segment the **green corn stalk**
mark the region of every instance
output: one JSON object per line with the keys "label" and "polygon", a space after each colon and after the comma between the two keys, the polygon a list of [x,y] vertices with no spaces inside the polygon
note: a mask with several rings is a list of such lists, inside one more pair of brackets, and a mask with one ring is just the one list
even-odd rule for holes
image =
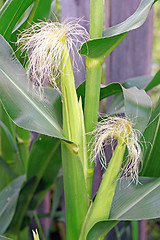
{"label": "green corn stalk", "polygon": [[92,226],[97,222],[106,219],[106,221],[109,217],[110,210],[115,191],[117,184],[117,180],[122,163],[126,147],[122,139],[119,139],[118,143],[111,159],[107,169],[102,179],[102,181],[98,190],[95,200],[91,206],[89,210],[83,225],[81,233],[79,240],[85,240],[87,235],[87,233]]}
{"label": "green corn stalk", "polygon": [[[99,101],[100,93],[100,89],[102,70],[102,64],[100,60],[86,57],[87,76],[86,81],[85,103],[84,117],[85,121],[85,129],[86,133],[88,133],[92,132],[95,127],[96,124],[98,119]],[[103,4],[103,0],[91,0],[90,3],[90,37],[91,39],[95,38],[99,38],[102,36],[103,22],[103,10],[104,12]],[[88,166],[87,183],[87,187],[90,198],[91,198],[92,190],[92,183],[94,171],[94,163],[91,164],[90,159],[90,151],[88,151]],[[90,140],[92,136],[88,134],[87,135],[87,145],[89,145]]]}
{"label": "green corn stalk", "polygon": [[62,67],[61,82],[63,109],[63,132],[64,136],[77,145],[76,149],[73,144],[67,144],[64,142],[62,142],[62,161],[64,184],[66,215],[67,239],[72,240],[78,239],[83,222],[88,209],[89,203],[86,186],[85,172],[83,166],[87,167],[86,166],[85,150],[83,147],[85,141],[84,136],[84,130],[82,113],[81,104],[81,100],[78,104],[78,99],[76,93],[73,72],[68,51],[66,43],[63,52],[62,60],[61,65]]}

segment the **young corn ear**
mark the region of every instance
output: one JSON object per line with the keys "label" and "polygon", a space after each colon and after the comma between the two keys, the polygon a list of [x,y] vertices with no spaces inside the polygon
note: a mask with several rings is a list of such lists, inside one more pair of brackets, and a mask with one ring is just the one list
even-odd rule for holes
{"label": "young corn ear", "polygon": [[88,34],[84,27],[79,24],[80,20],[79,19],[75,19],[71,21],[64,21],[63,23],[47,21],[47,22],[42,21],[34,24],[29,28],[20,33],[17,43],[20,47],[22,52],[26,52],[28,59],[28,68],[27,72],[29,77],[35,85],[42,87],[47,80],[51,84],[59,91],[58,84],[57,86],[57,81],[63,71],[63,68],[61,64],[61,61],[63,57],[63,51],[66,43],[69,52],[72,56],[72,62],[74,65],[74,52],[77,48],[77,46],[81,44],[89,38]]}
{"label": "young corn ear", "polygon": [[[140,161],[140,156],[141,150],[140,145],[138,141],[137,131],[133,129],[131,121],[124,118],[118,117],[110,117],[106,116],[106,118],[99,122],[96,128],[93,133],[95,134],[94,139],[92,146],[91,154],[92,162],[98,156],[103,166],[106,170],[103,176],[101,183],[94,201],[84,222],[81,233],[80,240],[85,238],[87,236],[87,232],[96,222],[106,220],[109,218],[110,211],[118,180],[120,173],[121,172],[128,176],[135,177],[138,181],[138,169]],[[104,146],[110,144],[111,144],[113,150],[113,154],[107,167],[105,148],[104,150]],[[128,149],[128,160],[123,170],[122,168],[123,160],[126,148]]]}
{"label": "young corn ear", "polygon": [[138,181],[138,175],[139,167],[141,160],[141,147],[140,143],[138,139],[138,134],[139,134],[138,130],[134,129],[131,121],[125,118],[119,117],[118,116],[110,117],[106,116],[103,120],[98,123],[96,129],[93,131],[94,135],[94,140],[92,144],[91,151],[91,157],[92,161],[96,160],[97,156],[100,161],[102,166],[102,167],[106,169],[108,164],[106,160],[106,156],[105,147],[107,145],[111,145],[113,152],[118,140],[121,139],[122,143],[126,145],[128,152],[127,160],[123,167],[122,171],[123,173],[123,177],[131,177],[132,180]]}

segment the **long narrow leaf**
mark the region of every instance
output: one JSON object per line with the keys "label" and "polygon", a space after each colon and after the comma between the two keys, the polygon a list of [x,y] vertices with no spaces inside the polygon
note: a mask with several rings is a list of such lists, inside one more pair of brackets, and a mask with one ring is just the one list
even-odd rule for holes
{"label": "long narrow leaf", "polygon": [[160,71],[158,71],[150,83],[146,86],[145,90],[146,92],[159,85],[160,83]]}
{"label": "long narrow leaf", "polygon": [[0,234],[3,234],[7,228],[11,221],[14,214],[18,198],[21,187],[25,179],[25,176],[20,176],[22,177],[17,178],[8,186],[1,192],[0,193]]}
{"label": "long narrow leaf", "polygon": [[79,52],[83,55],[87,56],[91,58],[98,58],[103,62],[106,58],[114,49],[124,38],[127,34],[128,32],[141,26],[145,21],[154,2],[154,0],[142,0],[136,12],[123,22],[119,24],[104,30],[103,35],[103,37],[99,39],[90,40],[83,44]]}
{"label": "long narrow leaf", "polygon": [[[152,105],[150,97],[147,95],[143,89],[139,89],[135,87],[130,88],[126,85],[131,83],[126,82],[125,84],[124,82],[124,86],[127,86],[127,88],[123,87],[120,83],[112,83],[106,86],[101,88],[100,95],[100,100],[104,99],[105,98],[116,94],[120,94],[120,99],[118,99],[114,105],[112,103],[112,112],[117,113],[118,113],[119,108],[124,107],[123,111],[129,119],[130,117],[134,123],[136,128],[142,131],[144,130],[149,120],[151,113],[151,109]],[[80,98],[80,95],[84,101],[85,87],[85,82],[79,86],[77,90],[77,93]],[[122,105],[118,106],[119,102]]]}
{"label": "long narrow leaf", "polygon": [[1,34],[6,38],[4,39],[9,40],[10,38],[11,33],[17,22],[21,16],[25,11],[33,2],[35,0],[7,0],[3,6],[0,12],[0,34]]}
{"label": "long narrow leaf", "polygon": [[159,202],[160,194],[160,179],[146,178],[140,178],[139,180],[141,184],[136,185],[134,182],[130,184],[128,180],[125,179],[119,182],[117,186],[115,195],[113,201],[109,220],[98,222],[91,228],[87,236],[87,240],[96,240],[103,234],[107,234],[119,221],[124,220],[134,220],[151,219],[160,217],[160,211],[158,210],[160,207],[160,200]]}
{"label": "long narrow leaf", "polygon": [[0,236],[0,240],[14,240],[3,236]]}
{"label": "long narrow leaf", "polygon": [[143,160],[142,170],[140,174],[142,176],[155,177],[159,177],[160,175],[160,166],[159,162],[160,150],[160,108],[160,101],[159,101],[156,108],[155,109],[152,114],[151,118],[147,127],[144,133],[144,152],[142,162]]}
{"label": "long narrow leaf", "polygon": [[61,124],[61,103],[60,98],[58,93],[55,89],[49,88],[44,89],[43,98],[40,98],[40,95],[35,93],[29,85],[28,81],[26,77],[25,71],[22,66],[19,62],[15,57],[11,48],[1,35],[0,38],[0,97],[3,105],[5,109],[13,121],[19,126],[26,129],[66,140],[62,134]]}

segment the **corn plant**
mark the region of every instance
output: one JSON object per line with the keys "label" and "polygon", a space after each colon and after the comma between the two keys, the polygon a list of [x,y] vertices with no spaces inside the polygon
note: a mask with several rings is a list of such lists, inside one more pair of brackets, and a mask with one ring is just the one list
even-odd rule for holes
{"label": "corn plant", "polygon": [[[90,29],[89,33],[80,25],[80,19],[67,20],[61,23],[49,21],[37,21],[40,10],[46,5],[46,1],[26,1],[8,0],[2,8],[0,18],[0,95],[2,106],[2,115],[4,120],[0,123],[4,138],[12,149],[10,159],[14,160],[15,166],[10,166],[7,162],[8,157],[5,146],[2,150],[1,162],[9,177],[5,182],[10,183],[0,194],[0,233],[14,239],[20,239],[20,232],[26,224],[29,212],[37,207],[55,180],[62,163],[65,203],[66,240],[91,240],[104,239],[110,230],[121,220],[134,220],[158,218],[160,214],[158,210],[159,206],[160,186],[160,170],[158,162],[159,144],[159,124],[160,102],[153,110],[151,100],[147,92],[160,83],[160,73],[158,72],[153,78],[149,76],[142,76],[126,81],[122,84],[114,83],[101,87],[102,65],[110,54],[126,36],[131,31],[141,26],[145,21],[152,6],[157,1],[151,0],[142,0],[136,12],[125,21],[108,29],[103,30],[103,19],[104,5],[103,0],[90,0]],[[77,67],[74,58],[75,48],[79,54],[86,57],[86,67],[87,71],[86,80],[76,90],[73,70]],[[101,183],[96,194],[92,197],[92,184],[96,161],[100,161],[104,171]],[[99,101],[115,94],[112,103],[112,115],[99,114]],[[29,153],[29,130],[40,134]],[[112,157],[108,163],[105,145],[110,145],[112,149]],[[50,9],[51,1],[47,1],[47,13],[42,10],[41,19],[45,18]],[[38,233],[34,232],[34,238],[39,240]],[[21,6],[17,10],[17,5],[21,2]],[[14,10],[16,13],[13,19]],[[48,87],[45,86],[48,81]]]}

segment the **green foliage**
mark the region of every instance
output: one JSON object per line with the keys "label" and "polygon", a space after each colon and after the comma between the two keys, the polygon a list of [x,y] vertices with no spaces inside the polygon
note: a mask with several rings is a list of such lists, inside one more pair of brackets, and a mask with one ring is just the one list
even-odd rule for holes
{"label": "green foliage", "polygon": [[[7,0],[0,13],[0,99],[5,111],[1,108],[1,119],[0,123],[1,133],[0,165],[3,169],[1,179],[4,186],[9,182],[11,183],[0,192],[0,233],[17,239],[21,230],[26,227],[33,216],[38,219],[34,212],[50,188],[56,183],[55,195],[52,202],[51,223],[47,235],[48,239],[52,222],[56,216],[56,211],[61,195],[64,181],[66,229],[68,239],[91,240],[102,239],[120,220],[134,220],[155,218],[160,217],[159,209],[160,187],[160,169],[158,165],[160,137],[160,101],[152,112],[152,103],[146,92],[159,85],[160,71],[154,77],[144,76],[126,80],[123,84],[113,83],[100,88],[102,65],[106,58],[131,30],[138,28],[144,23],[155,0],[142,0],[136,12],[125,21],[102,32],[103,14],[103,0],[91,1],[91,27],[90,34],[92,39],[83,44],[79,52],[86,56],[87,80],[80,85],[76,93],[72,68],[66,44],[63,48],[61,82],[62,96],[54,89],[48,87],[41,89],[32,85],[27,79],[25,70],[19,62],[24,62],[18,50],[15,55],[16,46],[11,42],[13,49],[8,42],[16,41],[19,30],[26,29],[34,22],[45,19],[49,16],[52,1],[38,0],[21,1],[13,0]],[[99,101],[113,95],[114,95],[108,114],[123,114],[132,121],[134,128],[145,133],[141,140],[144,150],[141,175],[149,178],[139,177],[140,184],[136,184],[129,178],[118,180],[126,146],[126,142],[117,140],[120,147],[115,151],[104,176],[94,200],[91,199],[92,183],[94,164],[90,164],[90,149],[88,145],[94,136],[92,132],[98,120]],[[29,131],[34,131],[41,134],[33,144],[29,153],[30,137]],[[61,177],[57,178],[59,171],[63,167],[63,183]],[[10,159],[14,163],[14,168],[9,165]],[[39,239],[38,234],[34,232],[34,238]],[[0,235],[0,239],[5,240],[6,238]],[[117,164],[119,159],[119,166],[116,170]],[[84,114],[81,104],[81,100],[84,110]],[[13,125],[12,120],[18,127]],[[85,135],[85,131],[90,134]],[[107,178],[107,186],[105,180]]]}
{"label": "green foliage", "polygon": [[[0,89],[1,100],[5,108],[9,115],[15,123],[19,126],[29,130],[39,132],[51,136],[60,138],[65,140],[62,134],[61,124],[60,120],[61,114],[61,104],[59,100],[59,96],[58,92],[54,89],[50,88],[45,89],[44,93],[37,93],[30,87],[27,81],[26,73],[22,66],[17,59],[13,55],[13,51],[1,35],[0,42],[1,40],[0,57]],[[10,102],[14,101],[14,109]],[[43,94],[43,98],[39,95]],[[14,96],[12,94],[14,90]]]}
{"label": "green foliage", "polygon": [[1,23],[0,28],[0,32],[5,38],[5,39],[9,41],[10,39],[11,34],[15,26],[19,19],[28,7],[32,4],[34,0],[28,0],[27,2],[24,0],[18,1],[20,0],[8,0],[4,5],[1,10],[0,15],[0,21]]}
{"label": "green foliage", "polygon": [[117,186],[110,213],[109,221],[102,221],[95,224],[89,232],[86,240],[97,240],[102,234],[106,234],[112,228],[121,220],[140,220],[160,217],[160,213],[156,210],[159,208],[160,186],[160,179],[146,178],[139,178],[140,184],[135,186],[135,183],[131,183],[130,180],[124,179],[120,180]]}
{"label": "green foliage", "polygon": [[0,236],[0,240],[13,240],[11,239],[6,237]]}
{"label": "green foliage", "polygon": [[154,177],[158,177],[160,176],[160,172],[159,161],[158,161],[160,153],[160,147],[159,149],[160,139],[160,101],[159,101],[154,111],[153,112],[147,127],[145,130],[144,134],[144,138],[145,142],[144,142],[143,165],[142,170],[140,174],[143,176]]}
{"label": "green foliage", "polygon": [[128,32],[139,27],[144,23],[149,12],[154,2],[154,0],[142,0],[136,12],[131,16],[123,22],[119,24],[109,28],[103,31],[103,37],[98,39],[92,40],[90,40],[82,45],[81,49],[79,50],[80,54],[87,56],[91,58],[96,58],[98,59],[102,62],[104,62],[108,55],[113,51],[115,47],[119,45],[119,44],[124,38],[126,36]]}
{"label": "green foliage", "polygon": [[[112,110],[112,114],[115,113],[120,113],[120,108],[122,113],[123,111],[127,117],[133,121],[137,129],[138,129],[142,131],[144,130],[147,124],[151,114],[151,110],[152,104],[150,99],[144,90],[138,85],[143,84],[143,81],[146,87],[147,83],[146,79],[150,80],[153,79],[150,77],[142,77],[138,78],[135,78],[133,82],[133,78],[125,82],[121,85],[120,83],[112,83],[104,87],[101,87],[100,92],[100,100],[101,100],[113,95],[117,95],[110,107]],[[85,93],[85,82],[84,82],[78,87],[77,92],[78,96],[83,98]],[[153,80],[158,78],[154,78],[152,81],[156,82]],[[140,89],[136,88],[139,87]]]}
{"label": "green foliage", "polygon": [[3,234],[9,225],[13,217],[16,207],[17,201],[19,196],[20,190],[25,179],[25,176],[22,176],[13,180],[11,184],[1,191],[0,196],[0,213],[1,211],[0,220],[0,234]]}

